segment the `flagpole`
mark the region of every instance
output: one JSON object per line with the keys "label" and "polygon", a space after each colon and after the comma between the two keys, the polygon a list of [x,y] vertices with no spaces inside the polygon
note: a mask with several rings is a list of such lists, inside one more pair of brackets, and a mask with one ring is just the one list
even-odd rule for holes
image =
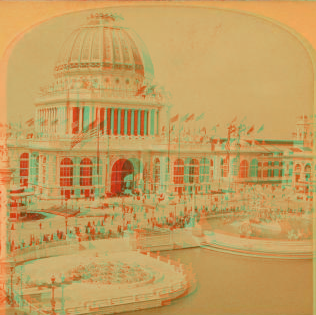
{"label": "flagpole", "polygon": [[98,117],[97,124],[98,122],[98,128],[97,133],[98,131],[97,140],[97,174],[98,182],[97,180],[98,188],[98,194],[100,198],[100,182],[99,169],[100,153],[100,146],[99,141],[100,125],[100,107],[97,107]]}

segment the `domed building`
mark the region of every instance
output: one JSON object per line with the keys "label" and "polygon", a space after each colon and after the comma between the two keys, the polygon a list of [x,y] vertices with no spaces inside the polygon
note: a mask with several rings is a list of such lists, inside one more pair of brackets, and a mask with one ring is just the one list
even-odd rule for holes
{"label": "domed building", "polygon": [[54,81],[48,86],[40,89],[40,96],[35,102],[34,132],[29,139],[23,135],[14,139],[8,139],[11,169],[15,170],[12,185],[32,189],[47,198],[74,198],[101,197],[107,194],[127,194],[137,189],[147,193],[159,193],[164,192],[181,194],[192,193],[214,193],[224,191],[238,191],[238,185],[268,184],[279,185],[291,185],[294,181],[292,155],[290,148],[294,146],[294,141],[257,141],[253,138],[246,136],[244,140],[235,138],[213,139],[206,135],[206,129],[192,135],[183,125],[195,116],[174,117],[170,119],[169,114],[171,106],[169,94],[154,83],[154,72],[150,56],[145,45],[133,31],[120,25],[118,16],[99,13],[90,16],[87,23],[73,32],[62,46],[54,68]]}
{"label": "domed building", "polygon": [[24,146],[30,145],[30,152],[21,152],[16,145],[14,151],[19,157],[11,159],[20,161],[20,184],[24,186],[36,186],[43,194],[54,196],[65,195],[78,197],[94,195],[98,196],[107,192],[119,193],[125,188],[124,178],[132,173],[133,182],[130,188],[134,188],[144,182],[143,171],[150,157],[145,151],[160,141],[161,121],[166,119],[166,113],[169,107],[167,97],[159,87],[151,85],[154,75],[151,59],[144,44],[132,31],[119,25],[116,16],[102,13],[89,16],[87,24],[75,30],[66,41],[60,51],[54,71],[54,83],[40,90],[40,97],[36,100],[35,125],[35,138],[24,142]]}

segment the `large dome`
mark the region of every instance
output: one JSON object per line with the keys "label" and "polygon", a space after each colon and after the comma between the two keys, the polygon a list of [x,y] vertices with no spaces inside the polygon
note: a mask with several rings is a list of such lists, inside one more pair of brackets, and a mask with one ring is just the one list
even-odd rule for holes
{"label": "large dome", "polygon": [[110,72],[115,71],[116,73],[121,70],[134,73],[141,76],[147,75],[153,77],[153,69],[150,57],[145,46],[133,32],[116,24],[115,17],[107,14],[96,14],[91,16],[89,24],[81,27],[72,33],[65,43],[61,51],[55,67],[56,74],[62,74],[78,72],[83,73],[87,73],[103,71]]}

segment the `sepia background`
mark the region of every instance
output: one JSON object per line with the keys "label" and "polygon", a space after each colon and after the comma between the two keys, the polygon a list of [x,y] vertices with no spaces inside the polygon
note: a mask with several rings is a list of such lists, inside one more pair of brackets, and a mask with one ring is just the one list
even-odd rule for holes
{"label": "sepia background", "polygon": [[[236,115],[240,119],[246,117],[246,123],[258,129],[264,124],[264,129],[260,137],[274,139],[291,139],[297,116],[303,114],[312,114],[313,100],[313,72],[309,54],[293,35],[278,26],[256,17],[228,10],[177,7],[167,6],[135,6],[117,7],[113,10],[121,15],[126,19],[122,23],[132,28],[140,37],[146,45],[154,67],[155,82],[171,93],[173,108],[171,114],[206,113],[203,125],[210,131],[214,125],[219,124],[218,132],[219,136],[226,136],[227,125]],[[34,112],[34,101],[38,94],[40,87],[48,83],[62,45],[71,32],[86,22],[87,12],[80,12],[61,16],[43,23],[29,30],[14,47],[9,57],[7,83],[8,121],[15,121]]]}

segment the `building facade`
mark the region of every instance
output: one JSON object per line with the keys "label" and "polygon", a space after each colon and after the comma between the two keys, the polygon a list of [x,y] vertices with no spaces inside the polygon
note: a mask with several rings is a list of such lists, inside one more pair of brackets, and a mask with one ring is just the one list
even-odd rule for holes
{"label": "building facade", "polygon": [[47,198],[85,198],[91,196],[102,197],[106,194],[116,194],[129,193],[136,189],[149,193],[187,194],[198,193],[213,193],[221,191],[237,192],[245,186],[254,184],[288,186],[293,187],[311,197],[313,180],[312,125],[303,118],[298,121],[296,139],[292,141],[262,141],[236,130],[234,135],[224,139],[214,139],[201,132],[194,135],[187,134],[182,128],[190,118],[170,117],[170,95],[154,83],[153,67],[145,46],[131,30],[121,27],[114,16],[107,14],[96,14],[91,16],[88,23],[74,31],[61,49],[54,71],[54,81],[49,87],[41,88],[40,97],[36,100],[35,118],[29,122],[32,132],[19,134],[12,132],[7,141],[9,150],[10,166],[14,172],[11,187],[22,187],[26,190],[33,190]]}

